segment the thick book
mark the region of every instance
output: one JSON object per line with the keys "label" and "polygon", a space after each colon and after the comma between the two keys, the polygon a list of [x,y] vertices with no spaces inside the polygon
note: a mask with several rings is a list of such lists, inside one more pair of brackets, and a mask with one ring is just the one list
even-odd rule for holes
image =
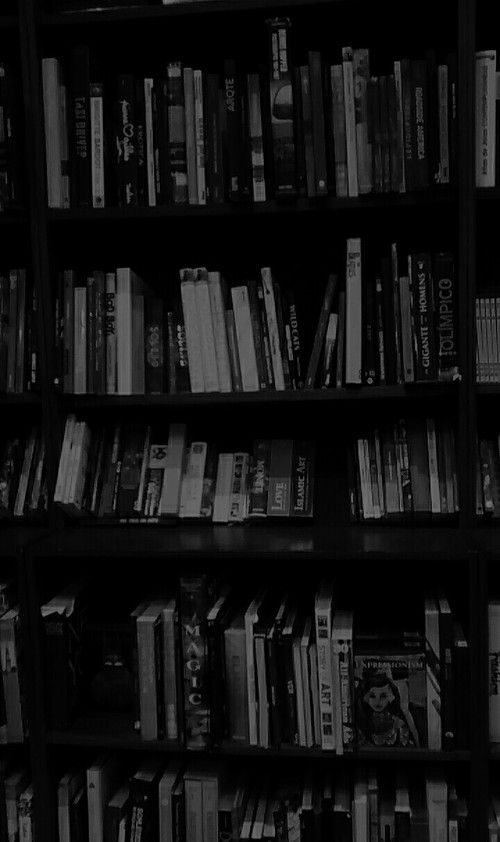
{"label": "thick book", "polygon": [[131,74],[121,74],[117,76],[113,105],[113,142],[116,189],[116,194],[118,206],[123,207],[138,205],[138,165],[137,142],[137,118],[135,80]]}
{"label": "thick book", "polygon": [[180,582],[180,628],[182,663],[182,672],[184,688],[184,728],[187,748],[202,748],[209,745],[211,732],[210,725],[210,705],[207,640],[206,626],[213,586],[210,578],[206,575],[200,576],[182,576]]}
{"label": "thick book", "polygon": [[70,182],[71,190],[71,206],[76,207],[91,207],[90,134],[90,102],[89,98],[90,68],[89,49],[87,45],[78,45],[72,49],[70,58],[69,95],[69,130],[71,174]]}
{"label": "thick book", "polygon": [[117,341],[117,392],[124,395],[139,394],[144,394],[145,389],[144,342],[144,285],[140,277],[129,267],[119,267],[116,272],[116,319]]}
{"label": "thick book", "polygon": [[169,194],[170,200],[177,204],[183,204],[188,202],[188,185],[186,147],[186,133],[184,107],[184,91],[182,66],[180,62],[170,62],[167,66],[167,107],[169,175],[170,181]]}
{"label": "thick book", "polygon": [[238,614],[230,623],[224,632],[225,669],[226,677],[226,696],[228,715],[228,736],[234,742],[245,744],[249,743],[249,716],[247,696],[246,643],[245,623],[244,614]]}

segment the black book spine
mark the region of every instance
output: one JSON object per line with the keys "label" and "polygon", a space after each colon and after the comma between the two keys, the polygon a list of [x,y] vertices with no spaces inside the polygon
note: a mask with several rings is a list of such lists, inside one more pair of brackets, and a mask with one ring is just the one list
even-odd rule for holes
{"label": "black book spine", "polygon": [[454,688],[452,655],[453,649],[453,624],[451,611],[443,611],[440,604],[439,621],[440,653],[441,669],[441,705],[442,727],[442,745],[444,750],[453,750],[455,746]]}
{"label": "black book spine", "polygon": [[375,280],[375,341],[377,352],[377,381],[381,385],[386,384],[386,346],[384,324],[384,311],[383,280],[381,274],[377,273]]}
{"label": "black book spine", "polygon": [[224,202],[224,179],[222,153],[219,96],[219,86],[217,74],[209,73],[204,75],[205,90],[204,95],[204,116],[205,130],[207,198],[209,202],[220,203]]}
{"label": "black book spine", "polygon": [[105,276],[103,271],[95,271],[94,276],[95,298],[95,344],[94,367],[94,386],[97,394],[106,394],[106,351],[105,328]]}
{"label": "black book spine", "polygon": [[287,710],[287,728],[286,733],[283,738],[284,742],[291,745],[298,745],[297,703],[293,661],[293,639],[292,635],[287,635],[282,638],[283,652],[283,656],[282,660],[283,666],[286,692]]}
{"label": "black book spine", "polygon": [[[467,749],[469,745],[469,716],[468,693],[457,692],[454,699],[456,732],[455,735],[455,748],[460,750]],[[452,669],[456,687],[461,688],[469,686],[470,678],[469,655],[469,648],[464,638],[455,636],[452,661]]]}
{"label": "black book spine", "polygon": [[188,190],[186,144],[183,73],[181,62],[172,62],[167,67],[167,91],[168,105],[167,109],[168,131],[168,152],[170,187],[169,193],[172,201],[177,204],[184,204],[188,202]]}
{"label": "black book spine", "polygon": [[147,168],[146,131],[146,124],[145,101],[144,78],[138,78],[135,82],[135,130],[137,169],[137,204],[141,206],[147,206],[148,200]]}
{"label": "black book spine", "polygon": [[363,362],[362,377],[362,382],[367,385],[374,385],[376,381],[376,343],[375,312],[373,290],[372,282],[368,282],[363,286],[362,305],[362,358]]}
{"label": "black book spine", "polygon": [[297,191],[295,136],[293,113],[293,74],[290,58],[289,31],[291,22],[287,19],[277,19],[269,21],[270,70],[270,77],[269,81],[270,93],[269,97],[274,166],[274,184],[276,197],[295,195]]}
{"label": "black book spine", "polygon": [[145,372],[146,392],[150,394],[162,394],[165,390],[165,368],[164,349],[165,345],[164,330],[164,307],[162,299],[150,296],[145,296]]}
{"label": "black book spine", "polygon": [[305,154],[304,131],[302,116],[302,97],[300,67],[293,67],[293,94],[294,116],[295,134],[296,156],[297,190],[299,195],[307,195],[307,179]]}
{"label": "black book spine", "polygon": [[[455,185],[458,180],[457,176],[458,158],[457,96],[457,61],[456,54],[452,53],[447,56],[448,74],[448,112],[450,171],[450,184]],[[497,144],[497,152],[500,148],[500,144]],[[498,100],[497,101],[497,113],[499,109]]]}
{"label": "black book spine", "polygon": [[390,159],[391,189],[392,192],[398,193],[401,181],[402,163],[399,140],[397,114],[397,105],[396,88],[394,76],[392,74],[387,77],[387,93],[389,148]]}
{"label": "black book spine", "polygon": [[0,392],[6,392],[7,386],[8,355],[9,339],[9,302],[10,286],[8,277],[0,275]]}
{"label": "black book spine", "polygon": [[426,189],[429,185],[429,170],[430,164],[428,142],[428,102],[427,65],[425,60],[412,60],[411,65],[412,91],[412,129],[415,138],[414,145],[416,154],[415,162],[416,189]]}
{"label": "black book spine", "polygon": [[290,370],[289,366],[285,328],[283,314],[281,291],[279,284],[275,281],[273,285],[276,311],[278,326],[279,343],[281,354],[285,389],[291,389],[291,384]]}
{"label": "black book spine", "polygon": [[86,314],[87,318],[86,337],[87,344],[86,349],[86,366],[87,378],[86,389],[88,394],[94,394],[96,390],[95,376],[96,340],[96,287],[94,274],[87,277],[86,290],[86,297],[87,301]]}
{"label": "black book spine", "polygon": [[257,282],[253,279],[248,282],[248,289],[250,312],[252,324],[257,366],[259,383],[259,388],[262,390],[268,389],[264,344],[259,313],[259,307],[257,293]]}
{"label": "black book spine", "polygon": [[313,442],[294,440],[291,479],[291,501],[290,516],[295,517],[312,517],[314,505],[314,474],[315,450]]}
{"label": "black book spine", "polygon": [[315,165],[315,188],[317,196],[327,195],[328,191],[328,185],[326,155],[325,132],[324,105],[323,78],[321,55],[319,51],[309,51],[308,57],[309,63],[311,97],[312,111],[313,145]]}
{"label": "black book spine", "polygon": [[224,61],[224,83],[223,90],[224,94],[226,141],[226,165],[225,169],[226,183],[226,193],[229,200],[234,201],[240,201],[249,196],[248,183],[245,185],[242,141],[243,137],[242,90],[241,79],[237,71],[236,62],[230,58]]}
{"label": "black book spine", "polygon": [[157,204],[162,205],[168,204],[170,197],[169,183],[170,179],[170,172],[168,138],[168,81],[164,79],[154,86],[154,106],[153,121],[154,151],[156,178]]}
{"label": "black book spine", "polygon": [[278,670],[278,653],[276,639],[278,632],[275,624],[271,631],[267,634],[265,641],[266,651],[266,660],[269,670],[270,711],[271,727],[271,744],[278,748],[280,747],[282,740],[282,719],[280,707]]}
{"label": "black book spine", "polygon": [[432,185],[440,183],[440,152],[439,129],[439,103],[438,76],[436,54],[435,50],[428,50],[426,54],[426,82],[428,115],[430,116],[427,127],[428,155],[428,167],[429,183]]}
{"label": "black book spine", "polygon": [[270,342],[264,294],[262,283],[258,280],[257,287],[257,294],[259,315],[264,354],[266,383],[267,388],[274,389],[274,378]]}
{"label": "black book spine", "polygon": [[380,130],[381,142],[382,164],[382,189],[385,194],[391,191],[391,160],[390,149],[389,126],[388,87],[388,76],[380,76],[378,84],[379,90]]}
{"label": "black book spine", "polygon": [[416,340],[416,380],[427,381],[433,381],[437,379],[437,361],[434,330],[434,307],[430,256],[426,254],[411,255],[414,313]]}
{"label": "black book spine", "polygon": [[135,85],[134,77],[128,74],[118,75],[114,107],[114,129],[113,134],[116,169],[117,199],[119,207],[133,206],[138,204],[138,165],[137,155]]}
{"label": "black book spine", "polygon": [[409,59],[402,59],[400,63],[401,72],[403,110],[404,144],[405,175],[407,192],[415,190],[417,186],[416,169],[416,136],[413,126],[415,118],[414,115],[411,66]]}

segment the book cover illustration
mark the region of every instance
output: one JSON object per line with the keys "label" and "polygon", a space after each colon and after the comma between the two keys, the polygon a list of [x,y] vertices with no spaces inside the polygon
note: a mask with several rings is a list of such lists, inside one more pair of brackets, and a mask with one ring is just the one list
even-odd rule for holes
{"label": "book cover illustration", "polygon": [[426,669],[424,653],[413,653],[389,654],[381,653],[356,655],[354,673],[357,737],[359,746],[427,747],[426,714]]}

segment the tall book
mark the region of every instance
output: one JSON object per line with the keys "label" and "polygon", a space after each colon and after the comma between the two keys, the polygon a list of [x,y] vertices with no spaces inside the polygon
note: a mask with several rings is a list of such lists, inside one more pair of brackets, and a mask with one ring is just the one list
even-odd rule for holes
{"label": "tall book", "polygon": [[476,117],[476,187],[494,187],[496,174],[495,169],[496,147],[496,101],[497,95],[496,66],[496,50],[489,50],[476,53],[475,113]]}
{"label": "tall book", "polygon": [[116,273],[116,319],[117,341],[117,393],[125,395],[145,393],[144,338],[144,286],[140,277],[130,267],[119,267]]}
{"label": "tall book", "polygon": [[331,582],[323,581],[315,599],[315,620],[318,667],[319,696],[321,723],[321,748],[328,750],[334,750],[336,746],[335,733],[332,662],[332,623],[333,601],[333,586]]}
{"label": "tall book", "polygon": [[362,295],[361,272],[361,240],[357,238],[347,239],[346,266],[346,294],[345,379],[346,384],[360,384],[362,375]]}
{"label": "tall book", "polygon": [[212,590],[212,583],[207,575],[201,576],[182,576],[180,582],[180,627],[182,662],[182,670],[184,689],[184,724],[186,744],[188,748],[203,748],[210,743],[210,706],[207,641],[206,624]]}
{"label": "tall book", "polygon": [[270,73],[269,77],[270,95],[270,114],[274,168],[274,184],[276,197],[295,195],[297,187],[293,98],[292,73],[290,58],[290,20],[285,18],[269,20]]}

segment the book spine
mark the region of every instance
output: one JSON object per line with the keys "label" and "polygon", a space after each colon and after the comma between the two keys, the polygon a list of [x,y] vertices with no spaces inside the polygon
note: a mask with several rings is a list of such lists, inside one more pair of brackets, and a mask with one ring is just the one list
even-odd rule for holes
{"label": "book spine", "polygon": [[91,180],[90,153],[89,70],[89,51],[87,46],[74,48],[71,55],[71,71],[70,160],[72,165],[71,182],[71,205],[75,207],[91,207],[91,194],[90,190]]}
{"label": "book spine", "polygon": [[459,377],[460,364],[458,342],[458,300],[453,256],[448,253],[441,253],[435,256],[434,265],[434,297],[438,376],[438,380],[453,380]]}
{"label": "book spine", "polygon": [[312,99],[310,79],[310,69],[308,65],[299,67],[300,80],[301,86],[302,124],[304,151],[306,182],[306,191],[308,196],[316,196],[315,160],[314,158],[313,135],[312,108]]}
{"label": "book spine", "polygon": [[420,190],[429,187],[429,160],[428,137],[429,128],[428,123],[428,105],[427,70],[425,60],[416,60],[411,62],[413,107],[412,111],[414,118],[412,126],[415,137],[414,145],[416,152],[415,167],[416,185]]}
{"label": "book spine", "polygon": [[253,335],[248,290],[248,286],[232,287],[231,291],[241,372],[243,391],[259,391],[259,380],[254,339]]}
{"label": "book spine", "polygon": [[203,85],[202,70],[193,70],[194,105],[195,135],[195,141],[197,196],[197,204],[202,205],[206,205],[205,151],[204,120]]}
{"label": "book spine", "polygon": [[321,55],[318,51],[308,51],[309,64],[312,120],[315,185],[315,196],[327,195],[328,188],[325,136],[325,125],[323,105],[323,87]]}
{"label": "book spine", "polygon": [[221,117],[220,110],[220,95],[218,75],[208,72],[205,76],[204,109],[205,133],[205,156],[207,201],[214,203],[222,203],[224,199],[223,145]]}
{"label": "book spine", "polygon": [[476,94],[475,98],[476,130],[476,187],[495,187],[496,120],[495,116],[496,102],[496,50],[476,53]]}
{"label": "book spine", "polygon": [[147,203],[150,208],[156,206],[156,190],[155,167],[154,144],[153,98],[153,93],[154,83],[152,78],[144,78],[145,128],[146,169],[147,191]]}
{"label": "book spine", "polygon": [[295,139],[293,116],[292,70],[291,71],[289,39],[290,35],[290,21],[286,19],[276,19],[269,22],[270,56],[270,75],[269,82],[271,111],[270,115],[274,164],[274,180],[276,197],[295,195],[297,189]]}
{"label": "book spine", "polygon": [[346,384],[361,384],[362,364],[362,305],[361,282],[361,241],[358,237],[347,241],[346,266],[346,345],[345,378]]}
{"label": "book spine", "polygon": [[115,156],[118,206],[123,207],[138,205],[137,135],[137,120],[135,96],[135,78],[127,73],[117,76],[117,86],[114,105],[114,116],[113,147]]}
{"label": "book spine", "polygon": [[266,188],[264,158],[264,145],[262,127],[261,105],[260,92],[260,82],[258,74],[248,74],[247,79],[248,105],[248,117],[250,140],[252,179],[253,202],[262,202],[266,201]]}
{"label": "book spine", "polygon": [[358,189],[360,194],[370,193],[372,189],[372,150],[369,142],[368,131],[367,87],[370,76],[369,61],[369,53],[367,49],[355,49],[353,53],[353,77],[355,116],[356,146],[357,169],[358,175]]}
{"label": "book spine", "polygon": [[92,206],[95,208],[103,208],[105,205],[105,184],[104,161],[104,124],[103,101],[103,83],[95,81],[90,83],[90,124],[91,146],[91,174],[92,196]]}
{"label": "book spine", "polygon": [[437,380],[437,359],[435,345],[434,320],[434,308],[430,256],[426,254],[418,254],[411,257],[411,269],[414,291],[414,310],[416,334],[416,380],[427,381]]}
{"label": "book spine", "polygon": [[263,288],[268,330],[275,389],[281,391],[285,389],[284,375],[282,358],[279,340],[279,332],[273,281],[271,271],[268,267],[261,269],[262,286]]}
{"label": "book spine", "polygon": [[188,200],[189,204],[198,204],[197,164],[196,157],[195,105],[194,88],[194,76],[193,69],[189,67],[183,67],[183,73],[185,116],[186,150],[187,181],[188,183]]}
{"label": "book spine", "polygon": [[172,62],[167,65],[167,84],[168,106],[167,110],[168,124],[168,140],[170,184],[170,193],[173,203],[183,204],[188,202],[188,184],[186,150],[186,132],[184,102],[183,69],[180,62]]}
{"label": "book spine", "polygon": [[348,197],[348,179],[346,133],[346,115],[344,99],[344,90],[343,67],[342,63],[331,66],[332,112],[334,143],[335,171],[335,191],[337,197]]}
{"label": "book spine", "polygon": [[116,276],[114,272],[106,273],[105,280],[106,288],[105,297],[105,322],[106,360],[106,394],[115,394],[117,390],[117,350],[116,327]]}
{"label": "book spine", "polygon": [[314,458],[315,454],[313,442],[303,441],[294,441],[291,478],[292,480],[290,514],[294,517],[313,517],[314,493]]}
{"label": "book spine", "polygon": [[321,722],[321,748],[325,750],[335,750],[333,691],[332,661],[331,652],[331,610],[322,611],[317,605],[315,613],[318,665],[319,695]]}
{"label": "book spine", "polygon": [[348,195],[351,197],[358,197],[358,175],[357,154],[354,93],[353,58],[353,50],[349,47],[342,48],[342,58],[344,93],[345,125],[346,125],[346,149],[348,184]]}
{"label": "book spine", "polygon": [[163,300],[155,297],[148,297],[145,303],[146,307],[145,330],[145,378],[146,392],[150,394],[160,394],[164,392],[165,367],[164,362],[164,333]]}

